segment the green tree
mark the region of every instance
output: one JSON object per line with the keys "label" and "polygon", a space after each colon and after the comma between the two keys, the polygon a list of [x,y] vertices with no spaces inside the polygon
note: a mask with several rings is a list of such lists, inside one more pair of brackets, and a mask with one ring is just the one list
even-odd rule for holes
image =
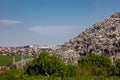
{"label": "green tree", "polygon": [[106,67],[110,67],[111,65],[111,60],[109,59],[110,58],[104,55],[100,55],[90,54],[85,57],[82,57],[78,62],[79,65],[86,66],[87,65],[91,66],[104,67],[102,66]]}
{"label": "green tree", "polygon": [[108,71],[111,66],[111,60],[109,59],[110,58],[104,55],[100,55],[90,54],[85,57],[82,57],[78,62],[78,63],[80,66],[81,67],[86,67],[86,66],[91,68],[91,73],[94,75],[107,75],[109,72]]}
{"label": "green tree", "polygon": [[47,75],[52,75],[63,76],[64,74],[65,64],[62,59],[58,57],[55,55],[49,55],[49,53],[43,52],[39,55],[39,57],[34,59],[34,61],[30,64],[28,66],[26,70],[26,73],[30,75],[40,75],[38,74]]}

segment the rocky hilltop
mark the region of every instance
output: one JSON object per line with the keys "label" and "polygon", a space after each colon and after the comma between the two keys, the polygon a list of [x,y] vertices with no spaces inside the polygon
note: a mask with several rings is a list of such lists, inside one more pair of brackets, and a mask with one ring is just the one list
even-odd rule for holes
{"label": "rocky hilltop", "polygon": [[116,13],[107,19],[104,20],[100,22],[96,23],[90,28],[86,29],[85,31],[81,33],[76,37],[72,39],[68,42],[67,42],[62,45],[61,44],[60,50],[64,52],[67,52],[74,51],[81,56],[88,55],[86,54],[92,53],[99,54],[97,55],[105,54],[109,56],[118,56],[119,58],[120,54],[120,12]]}

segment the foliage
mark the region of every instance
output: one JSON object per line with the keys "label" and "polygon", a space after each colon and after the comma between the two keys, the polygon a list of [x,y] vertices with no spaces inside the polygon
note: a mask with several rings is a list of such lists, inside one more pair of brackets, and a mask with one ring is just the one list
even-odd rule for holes
{"label": "foliage", "polygon": [[86,66],[90,66],[103,67],[104,66],[105,67],[109,67],[111,65],[111,61],[107,56],[103,55],[99,56],[101,55],[90,54],[85,57],[82,57],[78,62],[79,65]]}
{"label": "foliage", "polygon": [[16,80],[22,78],[22,77],[24,73],[22,69],[11,69],[13,70],[8,70],[4,71],[4,73],[0,75],[0,80]]}
{"label": "foliage", "polygon": [[64,75],[65,63],[58,57],[54,55],[49,55],[48,53],[44,52],[42,52],[37,59],[36,57],[33,62],[29,64],[26,70],[26,73],[30,75],[40,75],[38,74],[44,75],[48,75],[46,76],[51,75],[63,76]]}
{"label": "foliage", "polygon": [[66,77],[73,77],[77,74],[76,71],[76,66],[72,65],[73,64],[69,64],[65,66],[67,67],[66,68],[64,72]]}
{"label": "foliage", "polygon": [[[61,80],[61,78],[60,77],[50,76],[49,77],[47,76],[39,75],[29,76],[25,74],[23,74],[22,70],[21,73],[19,69],[15,70],[13,70],[7,71],[7,75],[6,72],[4,74],[0,75],[0,80]],[[64,80],[120,80],[120,77],[116,76],[109,77],[99,76],[88,76],[84,74],[80,76],[70,77],[65,77]],[[11,73],[15,72],[14,73],[13,75],[9,72],[13,72]]]}
{"label": "foliage", "polygon": [[115,69],[114,69],[117,75],[120,75],[120,59],[117,59],[115,62]]}
{"label": "foliage", "polygon": [[120,79],[119,74],[120,76],[120,59],[115,60],[115,62],[113,65],[110,60],[107,56],[101,55],[101,56],[93,54],[90,54],[85,57],[81,57],[79,61],[78,60],[78,65],[67,64],[67,66],[61,59],[55,55],[48,55],[50,54],[46,52],[42,52],[41,54],[25,67],[25,69],[14,69],[6,71],[4,71],[4,73],[0,75],[0,80],[62,80],[60,79],[69,80],[118,80]]}
{"label": "foliage", "polygon": [[111,75],[115,75],[120,76],[120,59],[116,59],[115,62],[111,67],[109,71],[110,76]]}
{"label": "foliage", "polygon": [[78,63],[80,66],[81,67],[86,67],[86,66],[90,68],[90,73],[94,75],[107,75],[109,72],[108,71],[111,66],[111,61],[107,56],[103,55],[100,55],[90,54],[85,57],[82,57],[78,62]]}

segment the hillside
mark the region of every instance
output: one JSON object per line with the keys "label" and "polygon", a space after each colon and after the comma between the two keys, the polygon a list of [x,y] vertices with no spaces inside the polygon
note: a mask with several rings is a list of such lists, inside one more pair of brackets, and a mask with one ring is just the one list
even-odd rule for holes
{"label": "hillside", "polygon": [[79,55],[82,56],[86,55],[90,53],[94,53],[99,55],[104,54],[108,55],[109,56],[115,56],[120,57],[120,12],[119,12],[117,13],[116,13],[110,17],[100,22],[96,23],[90,28],[86,29],[85,31],[81,33],[76,37],[72,39],[68,42],[64,43],[66,44],[61,45],[60,49],[64,52],[69,52],[70,50],[75,51],[76,51],[77,54],[81,54]]}

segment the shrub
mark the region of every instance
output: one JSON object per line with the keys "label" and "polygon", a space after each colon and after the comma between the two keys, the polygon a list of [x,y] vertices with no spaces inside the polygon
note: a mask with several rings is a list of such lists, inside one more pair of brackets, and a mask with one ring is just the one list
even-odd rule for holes
{"label": "shrub", "polygon": [[0,80],[19,80],[17,79],[21,80],[22,77],[24,73],[25,72],[21,69],[14,69],[10,70],[7,70],[3,72],[0,76]]}
{"label": "shrub", "polygon": [[34,59],[34,61],[28,65],[27,70],[26,68],[26,73],[30,75],[40,75],[38,74],[45,75],[52,75],[63,76],[64,74],[65,64],[62,59],[58,57],[55,55],[49,55],[48,53],[44,52],[42,52],[39,56],[38,58]]}
{"label": "shrub", "polygon": [[107,75],[109,72],[108,71],[111,66],[111,60],[109,59],[110,58],[104,55],[100,55],[90,54],[85,57],[82,57],[78,62],[78,63],[80,66],[81,67],[86,67],[86,66],[90,67],[91,71],[91,74],[96,75]]}
{"label": "shrub", "polygon": [[68,77],[72,77],[76,75],[77,73],[76,68],[77,67],[71,64],[68,64],[66,67],[65,72],[65,76]]}
{"label": "shrub", "polygon": [[117,59],[115,62],[115,67],[116,75],[120,75],[120,59]]}
{"label": "shrub", "polygon": [[116,65],[112,65],[109,69],[109,75],[111,76],[119,74],[118,73],[118,71]]}
{"label": "shrub", "polygon": [[101,56],[93,54],[90,54],[85,57],[82,57],[78,62],[79,65],[85,66],[88,65],[86,66],[91,66],[104,67],[102,66],[106,67],[110,67],[111,65],[111,60],[109,59],[110,58],[104,55],[101,55]]}

